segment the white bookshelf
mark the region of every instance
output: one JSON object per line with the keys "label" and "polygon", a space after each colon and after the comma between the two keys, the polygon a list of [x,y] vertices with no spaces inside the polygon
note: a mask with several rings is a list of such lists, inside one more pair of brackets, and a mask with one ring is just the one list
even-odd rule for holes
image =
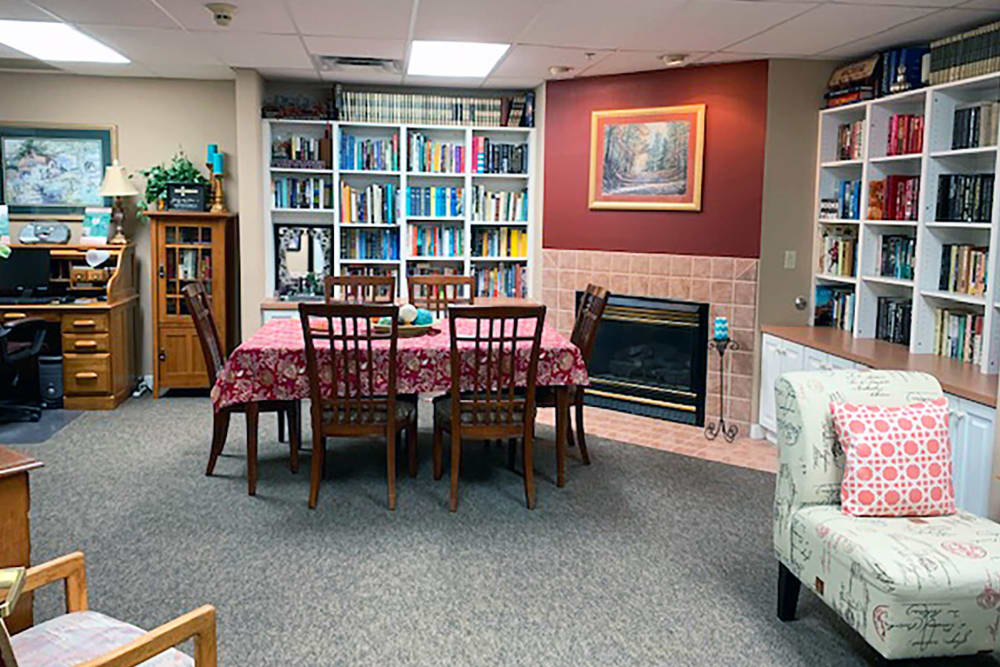
{"label": "white bookshelf", "polygon": [[[461,267],[461,274],[472,275],[481,267],[487,270],[502,262],[527,265],[524,275],[525,294],[532,294],[532,264],[537,261],[535,250],[540,232],[533,216],[538,187],[536,128],[324,121],[300,121],[280,119],[262,119],[264,174],[266,273],[268,294],[275,291],[274,224],[297,224],[323,226],[332,228],[333,268],[335,275],[343,275],[347,266],[395,266],[399,295],[406,295],[407,265],[418,263]],[[340,185],[343,181],[357,188],[373,183],[393,183],[399,188],[397,224],[349,224],[340,222]],[[329,131],[332,144],[332,169],[271,168],[271,147],[274,136],[293,134],[322,137]],[[363,138],[385,138],[398,134],[400,170],[340,170],[340,138],[344,132]],[[465,149],[466,171],[461,173],[422,172],[409,169],[407,136],[413,132],[420,132],[432,139],[462,144]],[[311,177],[322,178],[333,185],[333,207],[320,209],[273,208],[272,180],[277,177]],[[503,143],[528,144],[528,174],[474,174],[472,139],[478,135]],[[472,213],[471,193],[474,185],[486,185],[492,190],[518,191],[527,188],[527,220],[504,222],[475,220]],[[345,230],[397,229],[399,236],[399,260],[341,259],[341,232]],[[463,189],[462,216],[408,216],[407,193],[410,186],[455,186]],[[453,257],[412,255],[411,230],[414,224],[427,225],[461,226],[463,230],[463,254]],[[528,256],[515,257],[480,257],[471,253],[474,231],[491,227],[508,227],[527,231]]]}
{"label": "white bookshelf", "polygon": [[[821,111],[818,126],[817,177],[813,216],[814,242],[809,312],[815,313],[816,285],[833,285],[854,289],[854,320],[851,334],[858,338],[874,338],[879,296],[911,297],[913,302],[909,351],[913,354],[931,353],[935,332],[934,309],[953,306],[984,314],[983,351],[978,370],[984,373],[997,373],[1000,367],[1000,251],[1000,155],[996,145],[964,149],[951,149],[955,106],[982,101],[996,101],[1000,95],[1000,72],[942,84]],[[966,174],[994,173],[994,184],[991,219],[972,223],[936,220],[938,177],[945,174]],[[987,289],[983,297],[938,290],[942,244],[967,243],[989,247]],[[894,174],[921,176],[916,221],[866,220],[869,182]],[[854,276],[832,276],[819,272],[823,230],[832,226],[853,227],[858,233]],[[879,236],[885,234],[911,235],[915,238],[914,280],[878,276]],[[896,114],[924,114],[923,151],[915,154],[886,156],[889,117]],[[835,197],[838,181],[861,179],[861,219],[820,219],[820,199]],[[837,132],[840,125],[859,120],[864,121],[861,159],[837,160]]]}

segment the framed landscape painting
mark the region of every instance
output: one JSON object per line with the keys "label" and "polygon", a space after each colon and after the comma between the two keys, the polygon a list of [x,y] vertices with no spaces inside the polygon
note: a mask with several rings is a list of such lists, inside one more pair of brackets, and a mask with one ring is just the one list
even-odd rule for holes
{"label": "framed landscape painting", "polygon": [[619,209],[700,211],[704,138],[705,105],[693,105],[592,112],[591,133],[589,205],[590,209]]}

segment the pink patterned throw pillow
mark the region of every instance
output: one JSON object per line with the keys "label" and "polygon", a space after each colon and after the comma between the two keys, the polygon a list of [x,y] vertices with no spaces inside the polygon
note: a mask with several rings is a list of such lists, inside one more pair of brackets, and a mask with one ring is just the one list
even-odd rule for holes
{"label": "pink patterned throw pillow", "polygon": [[841,488],[841,504],[844,513],[859,516],[934,516],[950,514],[956,512],[952,479],[951,446],[949,432],[947,398],[941,397],[932,401],[912,403],[901,407],[881,407],[831,401],[830,408],[837,437],[845,452],[846,460]]}

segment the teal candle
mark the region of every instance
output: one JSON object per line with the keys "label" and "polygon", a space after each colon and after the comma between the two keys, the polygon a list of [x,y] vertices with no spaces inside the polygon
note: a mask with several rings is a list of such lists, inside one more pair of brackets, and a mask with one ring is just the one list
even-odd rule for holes
{"label": "teal candle", "polygon": [[211,143],[207,145],[207,156],[206,163],[211,164],[213,163],[214,156],[218,153],[218,147],[216,143]]}
{"label": "teal candle", "polygon": [[212,157],[212,173],[215,175],[220,175],[224,173],[224,153],[215,152]]}

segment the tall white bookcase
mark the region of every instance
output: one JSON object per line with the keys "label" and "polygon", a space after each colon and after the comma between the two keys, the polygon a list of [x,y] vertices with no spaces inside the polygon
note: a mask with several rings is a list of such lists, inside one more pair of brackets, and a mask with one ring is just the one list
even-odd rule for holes
{"label": "tall white bookcase", "polygon": [[[268,290],[273,295],[275,287],[275,260],[274,224],[286,224],[326,226],[332,230],[333,275],[345,275],[352,266],[390,266],[396,269],[399,296],[407,295],[407,266],[413,264],[438,264],[454,267],[463,275],[475,275],[476,271],[504,264],[527,265],[524,276],[526,294],[532,294],[531,276],[539,232],[534,216],[538,174],[535,128],[479,126],[421,125],[309,120],[264,119],[262,156],[264,177],[266,270]],[[398,216],[395,224],[353,224],[340,222],[340,183],[361,189],[373,183],[392,183],[398,187]],[[332,143],[332,169],[285,169],[271,166],[272,139],[291,134],[321,138],[329,132]],[[399,171],[341,170],[340,141],[342,134],[350,134],[360,139],[386,139],[395,134],[399,137]],[[465,148],[465,173],[432,173],[410,170],[407,153],[410,133],[419,133],[432,140],[462,144]],[[285,176],[323,178],[333,185],[333,206],[324,209],[274,208],[272,193],[272,179]],[[472,146],[474,137],[484,137],[497,143],[528,144],[527,174],[476,174]],[[341,231],[345,229],[383,230],[398,228],[399,240],[399,260],[341,259]],[[527,191],[527,219],[512,221],[481,221],[474,218],[471,195],[475,185],[485,185],[492,191]],[[462,215],[453,217],[408,216],[407,195],[409,186],[463,187]],[[456,257],[420,257],[412,254],[411,231],[414,225],[458,225],[464,229],[462,254]],[[515,257],[481,256],[471,251],[476,229],[515,227],[527,232],[528,255]]]}
{"label": "tall white bookcase", "polygon": [[[815,232],[809,311],[815,313],[817,285],[838,285],[854,292],[853,336],[860,338],[875,338],[878,297],[912,297],[910,354],[932,353],[935,333],[935,308],[966,308],[984,314],[983,348],[979,370],[986,374],[1000,371],[1000,289],[997,285],[1000,241],[1000,164],[996,136],[991,146],[951,150],[955,107],[1000,99],[1000,72],[968,79],[932,86],[826,110],[819,112],[817,181],[813,225]],[[994,187],[990,219],[976,222],[949,222],[936,220],[939,175],[994,173]],[[987,289],[983,296],[939,291],[942,245],[955,243],[988,246]],[[867,220],[869,181],[883,179],[888,175],[920,175],[917,221]],[[857,230],[858,243],[854,276],[832,276],[820,272],[824,227],[852,227]],[[915,237],[916,252],[913,281],[879,276],[880,235],[897,234]],[[923,150],[919,153],[886,156],[889,119],[894,114],[922,114],[924,118]],[[820,199],[836,198],[839,181],[861,179],[860,219],[820,219]],[[838,160],[838,126],[863,120],[862,157],[854,160]]]}

